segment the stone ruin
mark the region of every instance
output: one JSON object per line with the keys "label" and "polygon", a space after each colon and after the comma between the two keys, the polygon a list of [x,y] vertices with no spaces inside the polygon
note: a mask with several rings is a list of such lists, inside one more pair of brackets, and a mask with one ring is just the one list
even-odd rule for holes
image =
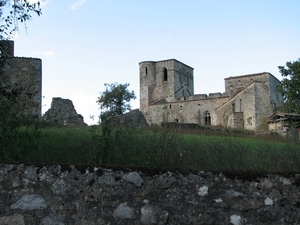
{"label": "stone ruin", "polygon": [[131,110],[130,112],[120,115],[114,116],[109,119],[109,125],[112,126],[117,126],[132,127],[136,128],[139,127],[143,127],[148,126],[147,122],[144,116],[141,111],[138,110],[140,109],[134,109],[136,110]]}
{"label": "stone ruin", "polygon": [[81,125],[88,126],[86,125],[88,124],[84,123],[84,119],[82,115],[78,114],[77,113],[71,100],[67,99],[63,99],[58,97],[52,99],[51,107],[43,116],[43,121],[51,123],[66,125]]}
{"label": "stone ruin", "polygon": [[228,77],[224,79],[225,83],[225,93],[211,93],[207,96],[206,94],[194,94],[194,81],[193,68],[175,59],[169,59],[160,61],[145,61],[139,63],[140,85],[140,109],[147,121],[148,125],[160,125],[164,122],[168,122],[197,124],[201,126],[220,126],[233,129],[251,131],[257,133],[264,133],[269,132],[268,125],[269,116],[276,113],[282,102],[282,97],[276,87],[280,85],[280,81],[270,73],[266,72]]}

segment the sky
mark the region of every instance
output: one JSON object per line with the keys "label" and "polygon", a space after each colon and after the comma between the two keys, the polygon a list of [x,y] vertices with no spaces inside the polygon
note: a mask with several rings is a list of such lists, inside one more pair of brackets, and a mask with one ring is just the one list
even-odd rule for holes
{"label": "sky", "polygon": [[19,24],[19,33],[14,37],[15,45],[15,56],[42,58],[42,77],[43,113],[50,108],[52,97],[58,97],[71,99],[77,112],[82,115],[87,124],[97,123],[100,110],[96,102],[101,92],[105,90],[104,83],[130,83],[129,90],[133,90],[138,97],[130,103],[133,109],[139,108],[139,62],[146,61],[156,61],[174,58],[194,68],[194,94],[206,94],[225,91],[224,77],[235,76],[263,72],[270,72],[281,81],[282,78],[277,66],[283,66],[288,61],[294,61],[300,59],[300,0],[158,0],[111,0],[107,1],[99,0],[95,1],[87,0],[46,0],[43,5],[42,16],[33,16],[32,20],[26,23],[26,30],[24,24]]}

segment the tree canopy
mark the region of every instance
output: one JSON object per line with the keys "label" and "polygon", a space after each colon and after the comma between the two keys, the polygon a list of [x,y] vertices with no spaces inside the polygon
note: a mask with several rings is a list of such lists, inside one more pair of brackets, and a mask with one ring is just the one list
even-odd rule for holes
{"label": "tree canopy", "polygon": [[129,83],[122,84],[114,83],[110,84],[104,83],[106,90],[102,92],[100,98],[99,96],[97,102],[100,106],[100,109],[105,109],[104,114],[111,116],[123,114],[126,111],[131,109],[131,107],[129,103],[131,99],[135,99],[136,97],[134,91],[129,91],[128,89]]}
{"label": "tree canopy", "polygon": [[300,114],[300,58],[294,62],[288,61],[285,66],[280,66],[278,67],[281,74],[283,78],[280,85],[279,84],[278,91],[282,94],[283,98],[283,104],[281,110],[285,112],[293,113],[297,113]]}
{"label": "tree canopy", "polygon": [[[41,4],[39,0],[35,3],[30,3],[29,0],[0,0],[0,22],[1,20],[0,27],[0,40],[7,39],[11,39],[15,33],[16,32],[18,31],[18,22],[25,23],[25,29],[26,27],[26,21],[30,20],[32,17],[32,13],[40,16],[41,14]],[[46,0],[41,0],[44,1]]]}

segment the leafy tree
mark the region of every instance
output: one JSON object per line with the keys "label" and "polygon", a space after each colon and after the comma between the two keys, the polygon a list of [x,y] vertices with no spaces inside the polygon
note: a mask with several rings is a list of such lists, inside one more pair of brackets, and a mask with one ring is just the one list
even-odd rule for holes
{"label": "leafy tree", "polygon": [[111,116],[123,114],[126,111],[131,109],[131,107],[129,103],[131,99],[135,99],[136,97],[134,91],[129,91],[128,89],[129,83],[121,84],[115,83],[109,84],[105,83],[106,91],[102,92],[100,98],[99,96],[97,102],[100,106],[100,109],[104,109],[106,111],[102,114],[106,116]]}
{"label": "leafy tree", "polygon": [[[0,40],[7,39],[11,39],[15,33],[16,32],[18,31],[18,22],[25,23],[25,29],[26,27],[26,21],[30,20],[32,18],[31,13],[35,13],[40,16],[41,14],[41,5],[40,1],[39,1],[35,3],[30,3],[29,0],[0,0],[0,21],[1,19],[0,28]],[[44,1],[46,0],[41,0]]]}
{"label": "leafy tree", "polygon": [[95,141],[98,142],[98,147],[95,152],[95,158],[99,160],[100,163],[107,162],[111,160],[108,156],[108,149],[111,149],[111,145],[110,138],[112,131],[108,124],[109,124],[109,119],[111,116],[120,115],[126,111],[132,109],[129,103],[131,99],[135,99],[136,97],[134,91],[129,91],[128,89],[129,83],[121,84],[115,83],[109,84],[105,83],[105,91],[101,92],[100,96],[96,102],[100,105],[100,109],[106,110],[102,113],[101,113],[100,117],[102,124],[102,131],[101,135],[94,136]]}
{"label": "leafy tree", "polygon": [[283,96],[283,100],[282,111],[287,112],[300,114],[300,58],[294,62],[288,61],[285,66],[280,66],[278,67],[281,74],[283,76],[282,83],[279,85],[278,90],[282,95]]}

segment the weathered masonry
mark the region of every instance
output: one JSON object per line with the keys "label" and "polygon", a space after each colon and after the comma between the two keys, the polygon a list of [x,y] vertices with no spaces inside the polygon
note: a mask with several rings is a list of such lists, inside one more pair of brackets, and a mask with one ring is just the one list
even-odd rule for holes
{"label": "weathered masonry", "polygon": [[158,125],[164,122],[195,123],[200,125],[213,126],[219,126],[249,130],[257,132],[268,131],[268,117],[275,113],[282,101],[282,97],[277,90],[277,85],[281,82],[271,74],[267,72],[225,78],[225,93],[194,94],[194,83],[193,68],[174,59],[160,61],[145,61],[139,63],[140,69],[140,109],[146,119],[148,124],[154,124]]}
{"label": "weathered masonry", "polygon": [[31,116],[36,118],[40,118],[41,114],[41,104],[42,70],[42,63],[41,59],[34,58],[16,57],[14,55],[14,41],[9,41],[0,40],[1,54],[2,63],[0,70],[0,85],[9,89],[15,89],[19,90],[21,94],[18,98],[22,107],[23,113],[26,115]]}
{"label": "weathered masonry", "polygon": [[253,224],[257,225],[300,224],[300,197],[299,186],[300,178],[299,174],[286,174],[285,176],[273,174],[261,174],[256,176],[241,173],[227,174],[198,171],[191,172],[138,169],[130,169],[116,170],[96,167],[88,168],[63,165],[36,166],[24,165],[0,164],[0,225],[26,225],[30,224],[49,225],[93,225],[114,224],[150,225],[191,224],[204,225],[221,224],[232,225]]}

